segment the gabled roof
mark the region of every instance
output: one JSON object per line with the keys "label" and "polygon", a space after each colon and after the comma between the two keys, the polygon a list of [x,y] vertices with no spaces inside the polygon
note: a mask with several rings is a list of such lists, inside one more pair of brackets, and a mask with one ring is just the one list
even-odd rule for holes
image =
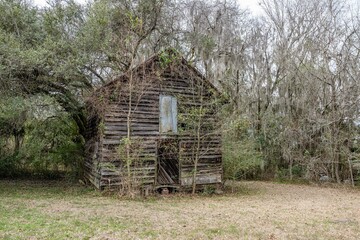
{"label": "gabled roof", "polygon": [[[176,61],[177,63],[182,64],[188,67],[196,77],[203,80],[208,86],[209,88],[214,90],[217,94],[221,94],[219,90],[209,81],[191,64],[176,50],[171,48],[168,48],[152,56],[146,60],[142,63],[136,66],[130,70],[134,73],[136,73],[145,68],[148,66],[153,65],[153,63],[158,62],[167,61],[166,58],[170,59],[170,61],[174,62]],[[125,82],[129,75],[125,73],[117,77],[113,80],[105,84],[99,88],[94,91],[97,92],[102,90],[100,89],[106,88],[119,82],[123,82],[124,80]]]}

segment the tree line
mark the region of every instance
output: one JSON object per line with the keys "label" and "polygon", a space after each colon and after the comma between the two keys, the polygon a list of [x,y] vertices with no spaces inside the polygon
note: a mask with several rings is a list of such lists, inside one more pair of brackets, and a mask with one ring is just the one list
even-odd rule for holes
{"label": "tree line", "polygon": [[223,108],[223,149],[225,176],[232,179],[256,177],[293,179],[298,178],[317,180],[323,174],[339,182],[349,179],[353,182],[360,177],[359,166],[360,119],[359,115],[360,87],[360,18],[355,6],[345,0],[263,0],[259,2],[264,15],[254,16],[235,1],[155,0],[102,0],[90,1],[82,5],[72,0],[54,0],[41,9],[28,0],[2,0],[0,4],[1,15],[0,30],[0,174],[13,176],[21,169],[35,169],[40,172],[52,169],[71,169],[80,174],[84,138],[86,113],[84,109],[84,99],[95,89],[128,70],[164,48],[171,47],[178,51],[219,89],[227,99],[227,103]]}

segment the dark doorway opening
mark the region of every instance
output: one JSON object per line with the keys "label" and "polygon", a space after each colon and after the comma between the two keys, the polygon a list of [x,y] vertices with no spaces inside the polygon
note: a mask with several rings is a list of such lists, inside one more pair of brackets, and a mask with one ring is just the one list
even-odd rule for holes
{"label": "dark doorway opening", "polygon": [[157,181],[158,185],[175,185],[179,184],[179,150],[178,141],[174,139],[163,139],[159,141],[158,148],[158,156],[157,177]]}

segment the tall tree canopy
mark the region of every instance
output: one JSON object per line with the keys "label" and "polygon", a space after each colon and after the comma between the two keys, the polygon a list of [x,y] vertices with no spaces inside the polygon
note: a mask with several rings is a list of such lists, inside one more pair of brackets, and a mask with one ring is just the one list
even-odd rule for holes
{"label": "tall tree canopy", "polygon": [[[293,178],[294,174],[309,178],[315,178],[320,174],[326,174],[339,181],[354,176],[353,161],[359,158],[359,106],[360,86],[359,81],[360,33],[359,14],[350,10],[349,2],[341,0],[306,0],[302,1],[268,0],[260,1],[265,15],[253,16],[235,1],[157,0],[94,0],[82,5],[73,0],[54,0],[41,9],[28,0],[2,0],[0,6],[0,88],[2,107],[0,114],[0,134],[4,140],[0,148],[4,150],[12,146],[8,140],[17,142],[12,148],[20,149],[20,137],[30,131],[30,119],[41,119],[27,112],[41,109],[38,99],[43,99],[49,108],[41,114],[50,118],[55,115],[70,122],[71,133],[80,137],[84,135],[85,125],[84,100],[91,91],[130,69],[151,55],[167,47],[174,47],[180,52],[227,96],[229,104],[225,110],[226,124],[231,129],[224,129],[226,139],[230,141],[229,165],[236,155],[237,144],[256,158],[250,164],[232,164],[243,169],[260,167],[263,174],[270,173]],[[27,108],[23,107],[26,101],[31,107]],[[75,137],[70,141],[81,143]]]}

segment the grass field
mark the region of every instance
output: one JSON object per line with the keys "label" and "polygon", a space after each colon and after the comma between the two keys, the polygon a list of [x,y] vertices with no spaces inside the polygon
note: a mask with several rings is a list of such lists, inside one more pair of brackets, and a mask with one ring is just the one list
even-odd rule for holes
{"label": "grass field", "polygon": [[223,195],[171,196],[164,197],[160,196],[141,200],[132,200],[120,199],[113,196],[104,196],[93,190],[80,186],[73,186],[57,182],[1,181],[0,182],[0,239],[273,239],[360,239],[360,190],[341,187],[334,188],[305,185],[296,185],[262,182],[242,182],[236,183],[236,193]]}

